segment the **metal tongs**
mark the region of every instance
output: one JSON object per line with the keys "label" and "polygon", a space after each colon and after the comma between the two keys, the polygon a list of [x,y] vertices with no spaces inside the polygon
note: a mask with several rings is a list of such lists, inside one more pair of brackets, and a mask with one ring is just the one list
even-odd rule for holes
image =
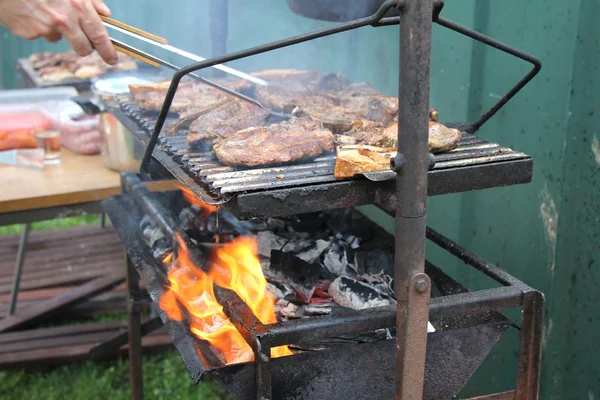
{"label": "metal tongs", "polygon": [[[175,47],[168,44],[166,39],[113,19],[107,17],[101,16],[104,25],[109,28],[125,34],[129,36],[148,43],[159,48],[189,59],[196,62],[202,62],[206,59]],[[157,67],[163,66],[176,71],[180,69],[180,67],[145,52],[111,37],[111,41],[116,50],[152,66]],[[274,116],[285,118],[289,118],[290,115],[274,112],[264,106],[258,101],[219,84],[199,76],[193,73],[189,73],[191,77],[199,81],[229,94],[242,100],[253,104],[263,109],[267,110]],[[226,73],[251,82],[261,86],[270,86],[267,81],[224,65],[215,65],[213,67]]]}

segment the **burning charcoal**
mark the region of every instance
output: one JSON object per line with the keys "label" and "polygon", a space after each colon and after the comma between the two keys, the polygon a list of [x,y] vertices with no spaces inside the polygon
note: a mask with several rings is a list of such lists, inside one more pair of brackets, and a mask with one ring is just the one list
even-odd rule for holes
{"label": "burning charcoal", "polygon": [[380,292],[367,284],[346,276],[341,276],[331,283],[328,292],[336,303],[344,307],[360,310],[375,307],[384,306],[397,303],[396,301]]}
{"label": "burning charcoal", "polygon": [[267,282],[267,290],[274,296],[276,300],[283,299],[290,296],[295,296],[296,292],[289,286],[283,283],[277,282]]}
{"label": "burning charcoal", "polygon": [[305,315],[312,316],[328,315],[331,314],[332,310],[331,306],[321,305],[310,304],[303,307],[304,313]]}
{"label": "burning charcoal", "polygon": [[267,229],[272,230],[284,230],[286,226],[286,221],[282,219],[278,218],[269,218],[267,221]]}
{"label": "burning charcoal", "polygon": [[181,229],[186,230],[195,229],[195,220],[200,210],[196,207],[192,206],[183,208],[179,214],[179,220],[181,223]]}
{"label": "burning charcoal", "polygon": [[276,306],[276,313],[282,317],[286,319],[295,319],[302,318],[304,315],[301,307],[291,302],[282,299],[282,300],[277,301]]}
{"label": "burning charcoal", "polygon": [[305,301],[309,301],[314,293],[317,284],[319,280],[320,266],[315,264],[311,264],[289,253],[285,253],[278,250],[271,250],[270,264],[268,268],[262,267],[267,279],[287,284],[295,290],[299,298]]}
{"label": "burning charcoal", "polygon": [[353,265],[349,264],[348,259],[347,249],[342,243],[338,242],[331,246],[325,255],[323,262],[325,268],[336,277],[343,276],[356,276],[356,271]]}
{"label": "burning charcoal", "polygon": [[357,237],[353,235],[350,235],[343,240],[347,243],[348,243],[349,247],[353,249],[356,249],[360,247],[360,239]]}
{"label": "burning charcoal", "polygon": [[371,251],[359,251],[355,254],[354,261],[358,272],[362,274],[379,275],[387,275],[393,278],[394,276],[394,254],[388,251],[376,250]]}
{"label": "burning charcoal", "polygon": [[298,253],[311,246],[314,242],[296,238],[286,238],[275,234],[269,231],[265,231],[261,232],[258,232],[257,236],[258,240],[258,254],[267,258],[271,256],[271,250],[278,250],[286,252]]}
{"label": "burning charcoal", "polygon": [[170,241],[166,238],[161,230],[155,226],[151,218],[147,216],[145,216],[140,223],[140,228],[145,242],[153,250],[153,256],[157,259],[162,259],[172,251]]}
{"label": "burning charcoal", "polygon": [[332,308],[329,306],[322,306],[306,304],[297,304],[293,302],[285,300],[279,300],[276,304],[276,310],[277,314],[287,319],[296,319],[313,316],[327,315],[332,312]]}
{"label": "burning charcoal", "polygon": [[309,263],[313,263],[317,261],[320,257],[323,252],[331,245],[331,242],[319,239],[313,244],[313,245],[297,254],[297,257]]}
{"label": "burning charcoal", "polygon": [[359,279],[364,282],[367,283],[380,292],[390,297],[394,297],[393,283],[393,279],[388,275],[384,274],[383,271],[378,274],[363,274],[359,276]]}

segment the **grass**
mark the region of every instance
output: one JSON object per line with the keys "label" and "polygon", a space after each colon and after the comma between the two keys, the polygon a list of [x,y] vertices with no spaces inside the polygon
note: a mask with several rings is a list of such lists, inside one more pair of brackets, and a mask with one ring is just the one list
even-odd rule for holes
{"label": "grass", "polygon": [[[47,372],[7,371],[0,371],[0,400],[68,400],[125,400],[130,398],[128,359],[102,362],[88,362],[57,367]],[[168,400],[208,400],[228,398],[227,394],[217,382],[208,377],[197,385],[193,384],[178,354],[173,351],[143,357],[144,377],[144,391],[145,399]],[[32,224],[32,231],[56,229],[100,223],[99,215],[88,215],[84,216],[41,222]],[[21,233],[22,226],[14,226],[0,227],[0,235],[9,235]],[[90,322],[125,319],[124,313],[93,318]]]}
{"label": "grass", "polygon": [[[59,367],[47,373],[36,373],[20,371],[15,372],[4,371],[0,372],[0,399],[5,400],[29,399],[44,400],[59,400],[70,399],[93,400],[99,399],[125,400],[130,398],[128,360],[117,360],[109,362],[90,362]],[[144,357],[144,399],[169,400],[205,399],[203,400],[223,399],[228,396],[218,383],[209,379],[205,379],[197,385],[193,384],[183,365],[182,361],[177,353],[172,351]]]}

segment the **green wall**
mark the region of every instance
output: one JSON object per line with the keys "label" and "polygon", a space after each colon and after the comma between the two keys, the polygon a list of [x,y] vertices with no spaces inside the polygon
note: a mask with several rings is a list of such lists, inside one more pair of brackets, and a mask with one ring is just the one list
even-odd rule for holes
{"label": "green wall", "polygon": [[[598,102],[600,54],[600,30],[596,22],[600,7],[597,0],[520,0],[488,1],[448,1],[442,15],[538,56],[544,62],[541,74],[481,130],[479,135],[533,155],[535,179],[527,185],[432,198],[428,204],[428,220],[430,225],[545,293],[548,300],[542,378],[542,399],[593,399],[600,396],[600,373],[596,359],[600,356],[599,318],[595,306],[600,303],[600,292],[597,288],[600,245],[600,130]],[[432,61],[431,104],[440,110],[442,121],[473,120],[524,75],[528,65],[435,26]],[[346,71],[352,79],[368,81],[387,93],[397,94],[398,31],[396,27],[376,29],[367,28],[237,62],[232,65],[248,71],[269,67],[313,68],[325,72]],[[175,45],[205,56],[210,54],[208,10],[208,0],[179,0],[172,2],[153,0],[130,2],[107,0],[116,18],[166,37]],[[326,26],[326,23],[305,20],[290,13],[283,0],[230,0],[229,50],[235,50]],[[482,393],[510,389],[514,384],[517,335],[513,333],[505,338],[470,383],[467,393]],[[0,44],[1,57],[0,70],[3,87],[15,87],[13,66],[16,59],[40,50],[65,48],[65,44],[51,45],[14,39],[3,29]],[[473,289],[486,283],[454,262],[448,262],[445,267]],[[428,248],[429,256],[436,262],[443,262],[440,253]]]}

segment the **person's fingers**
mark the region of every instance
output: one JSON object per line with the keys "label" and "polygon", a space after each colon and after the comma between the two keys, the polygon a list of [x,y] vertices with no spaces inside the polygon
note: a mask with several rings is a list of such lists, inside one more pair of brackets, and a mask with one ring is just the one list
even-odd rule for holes
{"label": "person's fingers", "polygon": [[62,39],[62,36],[60,32],[56,31],[55,31],[48,34],[43,37],[48,41],[48,42],[53,43],[57,42]]}
{"label": "person's fingers", "polygon": [[84,5],[84,10],[81,16],[80,23],[83,30],[94,48],[96,48],[99,54],[108,64],[113,65],[117,63],[117,54],[110,40],[109,35],[98,14],[94,6],[91,2],[86,2]]}
{"label": "person's fingers", "polygon": [[101,0],[92,0],[94,6],[98,14],[108,17],[111,15],[111,11],[105,3]]}

